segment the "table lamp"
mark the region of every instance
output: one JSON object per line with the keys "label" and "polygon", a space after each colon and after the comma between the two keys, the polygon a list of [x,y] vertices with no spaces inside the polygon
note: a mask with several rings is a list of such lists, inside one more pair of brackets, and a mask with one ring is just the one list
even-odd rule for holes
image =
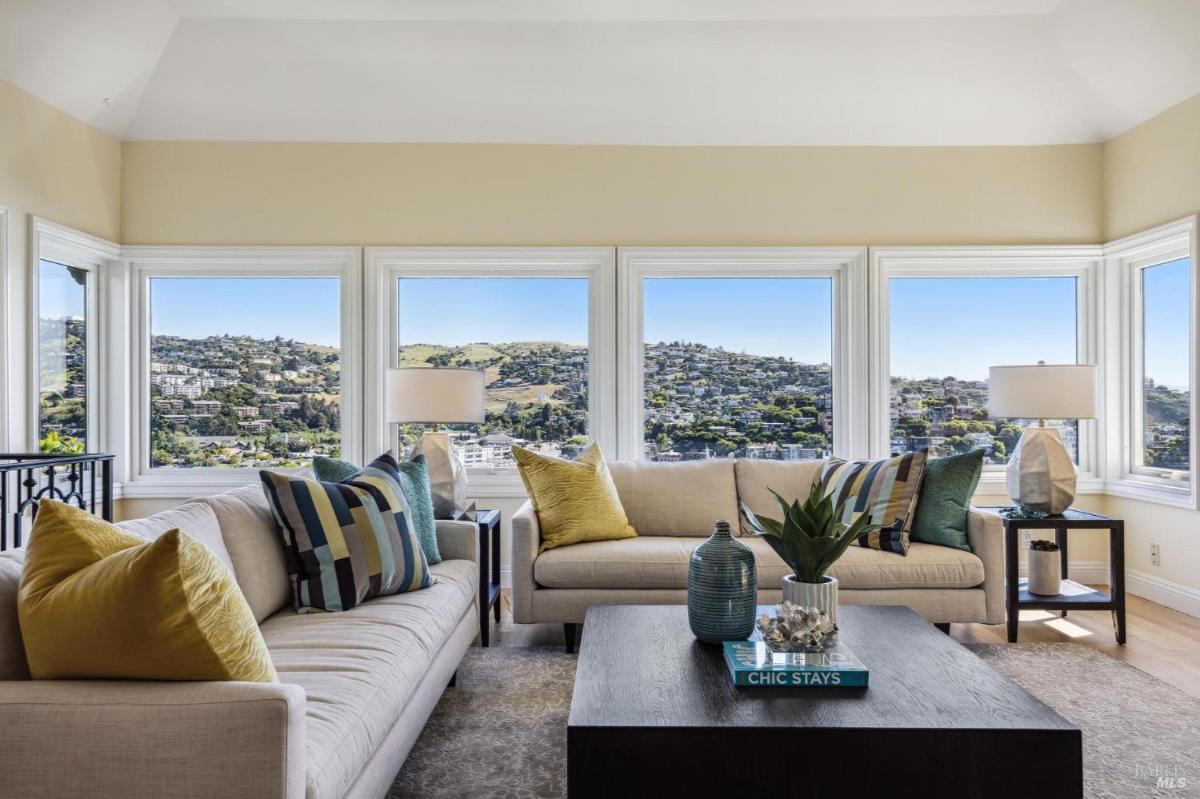
{"label": "table lamp", "polygon": [[994,366],[989,369],[989,415],[994,418],[1038,419],[1037,423],[1025,429],[1007,464],[1007,489],[1014,502],[1027,510],[1054,515],[1063,513],[1073,501],[1077,486],[1077,469],[1056,428],[1045,426],[1045,419],[1089,419],[1095,417],[1096,369],[1095,365],[1047,365],[1040,361],[1037,365]]}
{"label": "table lamp", "polygon": [[389,369],[387,384],[387,422],[392,423],[430,423],[434,428],[424,433],[414,446],[410,456],[424,455],[428,469],[435,516],[440,519],[458,518],[466,508],[466,469],[448,434],[438,429],[440,423],[481,423],[485,420],[484,399],[484,372],[478,369],[413,367]]}

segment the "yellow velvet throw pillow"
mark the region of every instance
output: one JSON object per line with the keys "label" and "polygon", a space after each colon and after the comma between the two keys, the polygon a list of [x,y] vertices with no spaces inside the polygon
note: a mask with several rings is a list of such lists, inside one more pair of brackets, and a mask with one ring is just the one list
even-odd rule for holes
{"label": "yellow velvet throw pillow", "polygon": [[68,504],[45,500],[40,505],[29,542],[18,597],[19,622],[33,679],[92,679],[276,681],[277,676],[256,621],[230,570],[205,546],[179,530],[172,530],[149,542]]}
{"label": "yellow velvet throw pillow", "polygon": [[607,466],[597,444],[593,443],[573,461],[544,456],[519,447],[512,448],[521,477],[538,518],[542,539],[539,551],[589,541],[609,540],[636,537],[637,533],[629,523]]}

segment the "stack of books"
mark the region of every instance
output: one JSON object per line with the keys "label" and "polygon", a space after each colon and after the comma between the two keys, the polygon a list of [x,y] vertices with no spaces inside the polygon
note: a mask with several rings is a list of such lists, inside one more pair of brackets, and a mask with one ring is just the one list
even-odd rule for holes
{"label": "stack of books", "polygon": [[837,687],[867,687],[869,680],[869,669],[843,644],[839,643],[827,650],[817,653],[794,652],[788,653],[771,651],[756,632],[750,640],[724,642],[724,655],[736,686]]}

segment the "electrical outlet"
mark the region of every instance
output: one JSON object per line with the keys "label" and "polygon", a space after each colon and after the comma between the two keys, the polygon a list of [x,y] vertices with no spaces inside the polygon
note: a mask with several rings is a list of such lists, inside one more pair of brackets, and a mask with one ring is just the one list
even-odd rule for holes
{"label": "electrical outlet", "polygon": [[1156,543],[1152,543],[1150,547],[1150,557],[1152,565],[1157,567],[1161,565],[1160,545]]}
{"label": "electrical outlet", "polygon": [[1028,549],[1032,540],[1033,532],[1034,531],[1026,529],[1020,531],[1020,541],[1022,549]]}

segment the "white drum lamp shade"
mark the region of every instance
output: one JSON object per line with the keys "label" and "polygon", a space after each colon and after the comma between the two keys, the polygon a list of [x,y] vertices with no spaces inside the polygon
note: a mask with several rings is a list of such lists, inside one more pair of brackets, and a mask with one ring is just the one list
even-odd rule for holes
{"label": "white drum lamp shade", "polygon": [[388,373],[387,398],[387,422],[428,423],[480,423],[484,421],[484,371],[475,369],[414,367],[390,369]]}
{"label": "white drum lamp shade", "polygon": [[1091,365],[1038,365],[996,366],[989,369],[989,414],[994,418],[1038,419],[1038,424],[1025,429],[1010,457],[1006,470],[1006,481],[1009,494],[1018,505],[1038,513],[1056,515],[1068,510],[1075,496],[1078,470],[1064,444],[1057,428],[1045,426],[1045,419],[1086,419],[1095,417],[1096,387],[1096,367]]}
{"label": "white drum lamp shade", "polygon": [[387,377],[386,411],[388,423],[433,423],[435,430],[425,432],[413,447],[412,457],[424,456],[429,477],[434,514],[437,519],[454,519],[463,517],[468,511],[465,467],[448,433],[435,431],[438,423],[482,423],[485,419],[484,372],[476,369],[442,368],[418,368],[389,369]]}
{"label": "white drum lamp shade", "polygon": [[994,418],[1061,419],[1089,419],[1095,417],[1096,386],[1096,367],[1092,365],[1040,365],[994,366],[989,369],[989,414]]}

